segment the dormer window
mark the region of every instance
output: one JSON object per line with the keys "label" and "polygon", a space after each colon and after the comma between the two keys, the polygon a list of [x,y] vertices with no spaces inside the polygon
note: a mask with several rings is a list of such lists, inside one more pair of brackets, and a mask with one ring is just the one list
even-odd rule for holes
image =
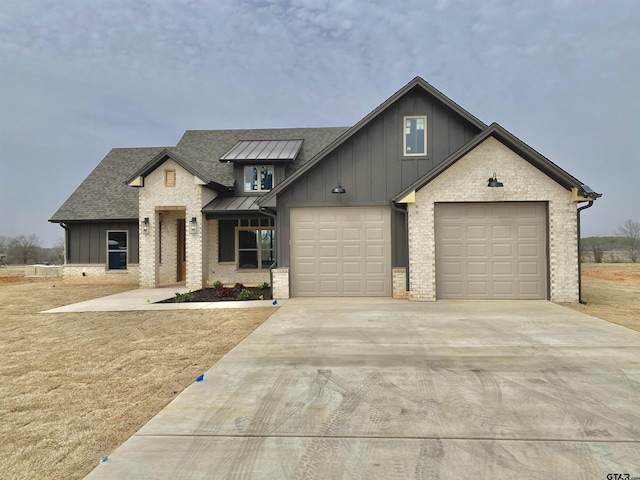
{"label": "dormer window", "polygon": [[415,156],[419,155],[424,156],[427,154],[426,116],[406,116],[404,119],[404,156]]}
{"label": "dormer window", "polygon": [[262,165],[258,166],[245,166],[244,169],[244,192],[265,192],[269,191],[273,188],[274,168],[272,165]]}

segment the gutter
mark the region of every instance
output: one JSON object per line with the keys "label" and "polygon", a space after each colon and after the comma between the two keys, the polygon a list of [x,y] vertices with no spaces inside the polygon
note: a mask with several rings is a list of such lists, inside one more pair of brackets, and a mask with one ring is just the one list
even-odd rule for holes
{"label": "gutter", "polygon": [[[276,231],[276,235],[274,243],[273,254],[273,262],[269,268],[271,299],[273,299],[273,274],[272,270],[277,267],[277,241],[278,235]],[[258,208],[261,213],[273,219],[274,221],[274,231],[276,226],[277,216],[271,211],[270,211],[265,207],[258,205]]]}
{"label": "gutter", "polygon": [[406,239],[405,252],[405,288],[408,293],[410,289],[410,283],[409,260],[409,243],[408,220],[408,212],[406,208],[401,208],[397,206],[395,200],[392,200],[391,205],[394,210],[403,214],[405,223],[405,235]]}
{"label": "gutter", "polygon": [[588,303],[582,299],[582,292],[581,269],[581,265],[582,261],[581,254],[581,211],[589,208],[593,206],[594,200],[590,200],[587,204],[577,209],[577,224],[578,246],[578,276],[579,298],[579,303],[583,305]]}

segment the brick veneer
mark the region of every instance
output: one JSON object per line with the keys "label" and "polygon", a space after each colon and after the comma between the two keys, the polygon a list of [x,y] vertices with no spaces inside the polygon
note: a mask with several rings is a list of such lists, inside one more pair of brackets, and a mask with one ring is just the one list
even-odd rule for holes
{"label": "brick veneer", "polygon": [[[571,201],[571,193],[493,137],[490,137],[417,192],[415,202],[408,205],[410,267],[410,289],[409,296],[410,300],[431,301],[436,299],[434,205],[438,202],[493,202],[516,201],[548,201],[549,272],[550,300],[554,302],[578,302],[577,205]],[[505,183],[503,188],[487,188],[487,180],[495,171],[499,181]]]}
{"label": "brick veneer", "polygon": [[[150,220],[149,233],[145,235],[140,228],[140,286],[154,288],[163,283],[174,283],[177,279],[177,236],[176,227],[178,218],[186,218],[186,279],[185,286],[190,289],[200,289],[206,280],[203,268],[208,263],[203,261],[204,248],[208,241],[207,223],[201,212],[202,207],[216,196],[215,192],[205,188],[194,176],[175,162],[169,159],[145,177],[144,187],[139,189],[139,217],[141,221],[147,216]],[[176,175],[175,186],[169,187],[164,184],[164,169],[175,169]],[[197,218],[197,231],[195,235],[189,233],[189,222],[192,217]],[[163,217],[162,242],[158,242],[160,214]],[[162,266],[160,262],[160,243],[162,243]]]}

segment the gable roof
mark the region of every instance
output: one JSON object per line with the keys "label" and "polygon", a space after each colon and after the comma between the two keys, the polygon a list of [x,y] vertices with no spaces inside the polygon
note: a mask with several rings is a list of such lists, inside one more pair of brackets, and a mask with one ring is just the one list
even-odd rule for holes
{"label": "gable roof", "polygon": [[183,168],[196,177],[207,186],[216,189],[224,189],[225,187],[219,184],[209,177],[209,175],[196,163],[184,158],[171,149],[165,148],[158,154],[127,179],[125,183],[129,185],[138,177],[145,177],[166,161],[170,159],[176,162]]}
{"label": "gable roof", "polygon": [[584,191],[584,184],[554,163],[496,123],[492,124],[451,155],[444,161],[393,198],[392,202],[398,202],[411,193],[419,190],[487,139],[492,136],[502,143],[549,177],[568,190],[575,188]]}
{"label": "gable roof", "polygon": [[308,170],[312,168],[333,151],[363,128],[395,102],[413,89],[418,88],[422,89],[466,120],[481,130],[487,128],[487,125],[420,77],[417,76],[409,82],[343,134],[328,145],[312,159],[304,164],[304,166],[280,183],[270,192],[262,197],[258,202],[261,205],[265,205],[275,198],[276,195],[287,187]]}
{"label": "gable roof", "polygon": [[293,172],[315,155],[324,147],[345,131],[346,127],[321,128],[259,129],[231,130],[194,130],[186,131],[176,146],[170,147],[113,148],[48,221],[52,222],[138,219],[138,190],[126,184],[142,174],[146,175],[167,159],[171,158],[210,187],[227,193],[234,185],[235,180],[232,163],[220,162],[221,156],[241,140],[287,140],[293,138],[304,139],[300,152],[294,161],[287,164],[287,172]]}
{"label": "gable roof", "polygon": [[111,150],[54,214],[49,222],[138,219],[138,191],[126,185],[123,180],[129,176],[147,162],[149,158],[158,155],[165,147],[150,147],[145,148],[115,148]]}

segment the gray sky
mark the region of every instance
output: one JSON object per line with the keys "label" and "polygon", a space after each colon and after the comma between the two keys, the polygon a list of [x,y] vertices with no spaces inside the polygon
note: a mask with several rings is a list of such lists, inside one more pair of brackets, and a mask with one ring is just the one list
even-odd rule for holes
{"label": "gray sky", "polygon": [[175,145],[186,129],[352,126],[417,74],[486,123],[497,122],[570,173],[605,195],[583,214],[583,235],[610,235],[627,217],[640,222],[640,196],[636,193],[640,171],[640,2],[633,0],[405,0],[399,3],[386,0],[2,0],[0,8],[0,236],[14,236],[35,233],[47,247],[63,236],[60,226],[46,222],[112,147]]}

